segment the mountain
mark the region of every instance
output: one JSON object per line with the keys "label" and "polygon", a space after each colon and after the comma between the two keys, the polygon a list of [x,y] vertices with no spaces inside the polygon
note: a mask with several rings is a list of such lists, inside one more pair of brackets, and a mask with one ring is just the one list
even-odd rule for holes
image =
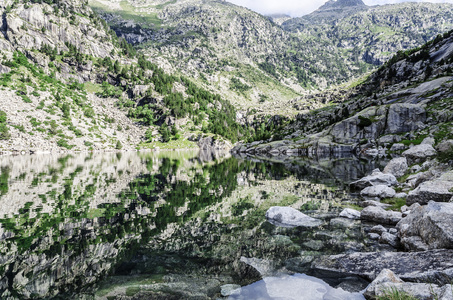
{"label": "mountain", "polygon": [[[107,0],[90,0],[90,5],[110,24],[117,34],[138,46],[141,51],[158,62],[160,66],[169,71],[184,74],[210,90],[218,92],[240,109],[242,115],[272,115],[276,114],[292,116],[297,113],[291,103],[314,90],[324,90],[358,78],[381,65],[397,51],[412,48],[423,44],[437,35],[453,28],[453,4],[410,3],[369,7],[361,1],[330,1],[310,15],[285,21],[280,25],[279,18],[265,17],[247,9],[224,1],[179,0],[166,2],[126,0],[119,3]],[[307,103],[306,107],[319,107],[320,103]]]}
{"label": "mountain", "polygon": [[320,11],[333,10],[344,9],[348,9],[360,7],[364,7],[366,6],[364,2],[360,0],[329,0],[317,10]]}
{"label": "mountain", "polygon": [[317,156],[343,155],[350,153],[376,155],[391,151],[391,153],[399,153],[414,145],[418,145],[428,138],[424,143],[428,143],[440,150],[437,157],[440,161],[449,161],[452,157],[451,141],[453,134],[451,127],[453,120],[453,104],[451,100],[453,96],[453,29],[420,47],[405,51],[400,51],[364,82],[354,88],[338,93],[346,97],[339,97],[328,92],[318,95],[319,98],[329,98],[332,105],[318,110],[314,110],[298,115],[296,121],[275,132],[270,139],[237,146],[235,151],[261,155],[268,152],[274,155],[294,153]]}
{"label": "mountain", "polygon": [[201,88],[185,77],[169,75],[141,55],[124,40],[119,39],[106,23],[89,8],[86,1],[76,0],[47,1],[8,1],[0,6],[1,22],[0,48],[2,55],[0,59],[0,111],[0,146],[3,151],[51,151],[121,149],[134,149],[138,147],[148,147],[169,146],[160,142],[171,142],[172,147],[196,147],[198,142],[223,148],[225,138],[233,142],[243,135],[243,129],[235,122],[236,110],[220,96]]}

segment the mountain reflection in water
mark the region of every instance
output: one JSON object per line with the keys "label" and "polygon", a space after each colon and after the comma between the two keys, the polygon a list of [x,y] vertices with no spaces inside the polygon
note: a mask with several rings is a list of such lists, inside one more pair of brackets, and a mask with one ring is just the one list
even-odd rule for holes
{"label": "mountain reflection in water", "polygon": [[[325,253],[339,253],[347,251],[366,250],[373,246],[363,241],[360,223],[354,221],[345,228],[329,222],[344,204],[354,200],[344,188],[348,182],[367,173],[376,166],[374,162],[362,162],[354,158],[331,161],[312,161],[300,158],[282,162],[257,159],[243,159],[215,153],[172,152],[76,154],[59,156],[51,155],[13,156],[0,157],[0,295],[2,299],[76,298],[91,299],[114,299],[119,294],[125,299],[156,299],[219,298],[222,285],[229,284],[247,285],[274,274],[303,273],[308,271],[307,257],[313,257]],[[266,209],[275,205],[290,205],[324,221],[324,225],[318,230],[312,230],[277,228],[264,220]],[[243,257],[260,260],[266,267],[260,270],[241,261]]]}

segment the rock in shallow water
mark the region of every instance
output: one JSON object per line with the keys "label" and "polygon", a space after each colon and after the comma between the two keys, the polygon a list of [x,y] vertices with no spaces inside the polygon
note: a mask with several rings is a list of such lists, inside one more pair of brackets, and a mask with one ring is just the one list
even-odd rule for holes
{"label": "rock in shallow water", "polygon": [[294,275],[286,275],[278,277],[267,277],[262,280],[241,288],[239,295],[234,294],[228,299],[274,299],[297,300],[322,300],[326,299],[347,300],[363,300],[365,299],[361,293],[351,293],[347,292],[342,289],[336,289],[331,287],[326,283],[320,279],[302,274],[296,274]]}
{"label": "rock in shallow water", "polygon": [[319,219],[312,218],[293,208],[289,207],[279,207],[275,206],[268,209],[266,213],[266,217],[269,222],[276,226],[283,227],[316,227],[322,224],[322,221],[318,220]]}

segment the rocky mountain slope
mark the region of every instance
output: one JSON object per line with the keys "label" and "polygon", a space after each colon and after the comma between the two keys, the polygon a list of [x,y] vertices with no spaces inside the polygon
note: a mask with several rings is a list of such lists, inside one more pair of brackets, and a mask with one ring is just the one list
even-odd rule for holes
{"label": "rocky mountain slope", "polygon": [[0,49],[2,54],[0,58],[0,91],[1,129],[1,151],[43,151],[121,149],[134,149],[138,147],[158,146],[162,142],[172,141],[174,147],[197,147],[196,140],[209,133],[211,144],[221,145],[218,141],[224,138],[235,141],[243,130],[235,123],[235,109],[219,96],[202,89],[186,78],[169,75],[135,51],[126,41],[118,39],[105,22],[101,19],[81,0],[60,1],[35,1],[31,4],[26,1],[8,1],[0,3],[1,22]]}
{"label": "rocky mountain slope", "polygon": [[415,3],[369,7],[358,1],[331,1],[310,15],[286,21],[280,26],[269,19],[247,9],[222,1],[134,1],[91,0],[90,5],[96,9],[118,34],[141,47],[144,52],[157,59],[169,70],[179,71],[197,80],[208,88],[219,91],[235,104],[246,110],[256,109],[257,113],[291,115],[295,110],[286,102],[311,89],[323,89],[351,80],[382,64],[397,51],[419,46],[437,35],[453,28],[453,6],[449,4],[437,4]]}
{"label": "rocky mountain slope", "polygon": [[[435,146],[452,137],[451,126],[453,119],[451,103],[453,78],[453,31],[443,34],[421,47],[398,53],[376,72],[369,76],[366,82],[349,91],[349,97],[332,99],[333,104],[322,109],[298,115],[297,120],[287,127],[274,138],[264,142],[258,142],[238,147],[239,151],[254,152],[295,153],[316,154],[333,154],[351,150],[356,153],[375,153],[379,150],[401,151],[407,149],[410,144],[418,144],[427,137],[433,137]],[[280,142],[278,136],[286,136]]]}

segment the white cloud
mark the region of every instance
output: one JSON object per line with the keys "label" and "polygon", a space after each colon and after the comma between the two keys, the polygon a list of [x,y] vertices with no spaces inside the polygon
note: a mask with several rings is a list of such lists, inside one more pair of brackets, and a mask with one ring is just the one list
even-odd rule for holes
{"label": "white cloud", "polygon": [[[287,14],[293,17],[301,16],[309,13],[315,10],[325,3],[327,0],[309,0],[311,1],[303,0],[226,0],[237,5],[243,6],[263,14],[271,14],[280,13]],[[362,0],[368,5],[379,5],[403,2],[409,2],[404,0]],[[421,2],[444,3],[453,3],[453,0],[412,0],[412,2]]]}

